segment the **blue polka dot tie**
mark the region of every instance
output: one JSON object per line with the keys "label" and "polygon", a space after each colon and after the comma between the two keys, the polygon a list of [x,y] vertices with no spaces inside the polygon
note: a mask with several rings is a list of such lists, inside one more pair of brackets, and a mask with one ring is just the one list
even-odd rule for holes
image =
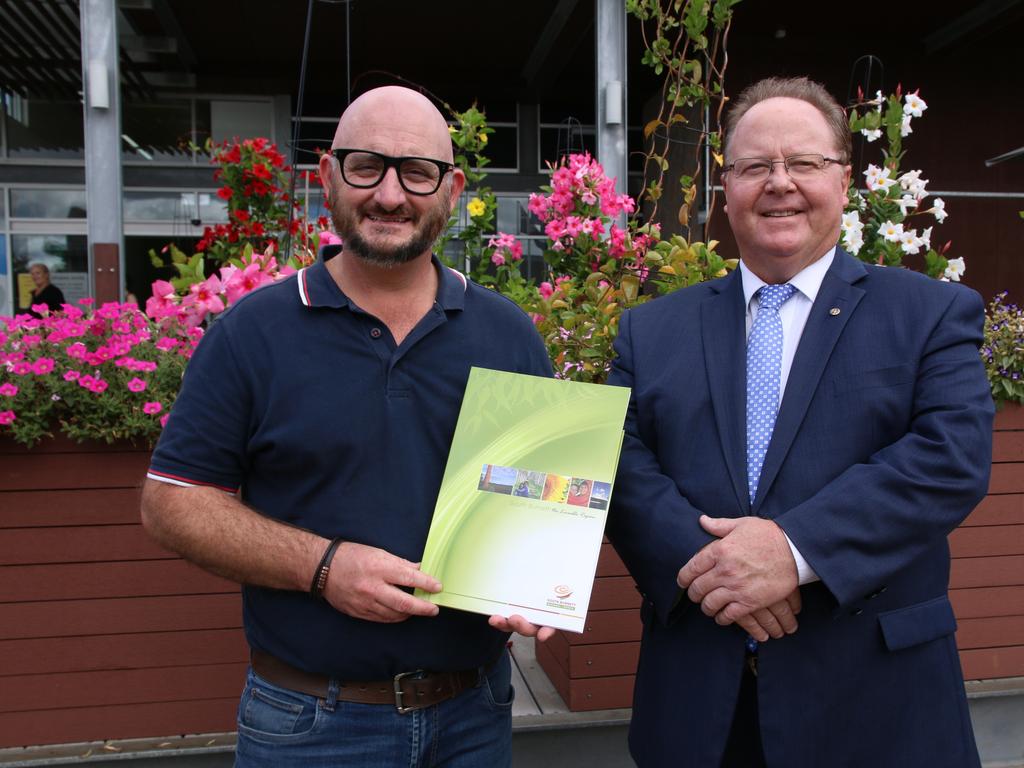
{"label": "blue polka dot tie", "polygon": [[[748,492],[752,503],[755,498],[765,455],[772,435],[779,405],[783,340],[783,332],[779,309],[797,290],[789,284],[764,285],[758,292],[758,310],[747,341],[746,374],[746,419]],[[756,653],[758,645],[756,640],[749,636],[745,639],[747,653]]]}
{"label": "blue polka dot tie", "polygon": [[748,489],[751,502],[755,499],[764,459],[772,434],[779,405],[783,338],[783,332],[779,309],[797,290],[789,284],[763,286],[758,291],[758,310],[747,341],[746,372],[746,420]]}

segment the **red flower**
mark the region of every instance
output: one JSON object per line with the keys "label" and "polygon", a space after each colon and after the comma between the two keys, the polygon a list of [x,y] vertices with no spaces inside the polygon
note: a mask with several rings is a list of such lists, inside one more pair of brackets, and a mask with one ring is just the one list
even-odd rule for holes
{"label": "red flower", "polygon": [[267,180],[271,179],[271,173],[269,168],[263,163],[253,165],[252,174],[255,178]]}
{"label": "red flower", "polygon": [[228,200],[233,196],[233,191],[228,187],[222,187],[218,189],[217,194],[218,197],[224,200]]}

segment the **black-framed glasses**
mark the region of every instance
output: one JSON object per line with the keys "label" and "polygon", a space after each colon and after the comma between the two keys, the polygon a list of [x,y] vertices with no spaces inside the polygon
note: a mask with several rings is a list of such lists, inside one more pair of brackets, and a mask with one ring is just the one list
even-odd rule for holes
{"label": "black-framed glasses", "polygon": [[723,173],[732,173],[735,180],[740,181],[763,181],[770,176],[775,164],[783,164],[786,171],[791,178],[809,178],[821,173],[829,163],[846,164],[841,159],[831,158],[815,153],[803,153],[786,157],[781,160],[773,160],[766,158],[740,158],[723,168]]}
{"label": "black-framed glasses", "polygon": [[445,175],[453,170],[454,164],[436,159],[410,156],[394,157],[367,150],[343,148],[333,149],[333,154],[338,161],[343,179],[350,186],[363,189],[372,188],[380,184],[389,168],[394,168],[401,186],[408,194],[424,196],[431,195],[438,190]]}

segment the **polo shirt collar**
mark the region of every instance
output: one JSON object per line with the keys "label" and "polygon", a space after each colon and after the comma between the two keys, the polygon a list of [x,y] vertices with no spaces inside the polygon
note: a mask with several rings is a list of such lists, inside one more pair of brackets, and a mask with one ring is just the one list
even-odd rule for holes
{"label": "polo shirt collar", "polygon": [[[300,301],[304,306],[311,307],[344,308],[352,306],[349,298],[343,293],[326,267],[326,262],[341,253],[342,245],[327,245],[320,248],[320,258],[312,265],[299,270],[297,274],[297,285]],[[468,289],[468,280],[462,273],[441,264],[436,255],[432,255],[432,262],[439,275],[439,282],[436,300],[443,310],[462,310],[464,306],[465,294]]]}

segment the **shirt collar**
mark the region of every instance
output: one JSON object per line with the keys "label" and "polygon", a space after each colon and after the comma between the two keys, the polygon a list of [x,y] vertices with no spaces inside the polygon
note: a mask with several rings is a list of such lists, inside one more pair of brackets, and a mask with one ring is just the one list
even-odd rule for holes
{"label": "shirt collar", "polygon": [[[340,288],[326,267],[326,262],[341,253],[342,245],[327,245],[321,247],[318,262],[297,272],[297,284],[300,300],[304,306],[336,308],[351,307],[351,301]],[[436,255],[432,255],[432,262],[439,275],[439,282],[436,300],[443,310],[460,310],[464,308],[465,293],[468,289],[468,279],[457,271],[441,264]]]}
{"label": "shirt collar", "polygon": [[[832,247],[824,256],[810,264],[787,282],[813,303],[835,255],[836,248]],[[745,306],[749,309],[753,296],[766,283],[751,271],[741,259],[740,266],[744,294]]]}

